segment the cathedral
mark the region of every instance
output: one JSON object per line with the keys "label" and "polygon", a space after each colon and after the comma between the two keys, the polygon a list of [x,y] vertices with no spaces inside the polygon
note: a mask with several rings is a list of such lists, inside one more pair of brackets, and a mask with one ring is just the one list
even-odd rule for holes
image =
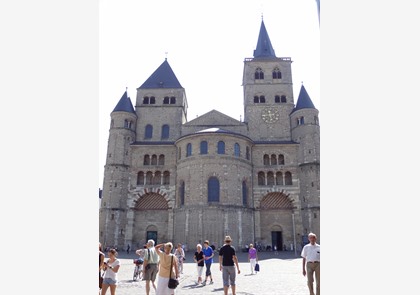
{"label": "cathedral", "polygon": [[310,231],[316,233],[320,242],[320,129],[317,110],[303,84],[295,104],[291,68],[291,57],[277,57],[262,19],[256,47],[251,58],[244,58],[243,83],[243,96],[244,119],[239,121],[216,110],[211,111],[190,121],[187,118],[187,98],[183,87],[166,59],[137,90],[135,105],[125,91],[111,113],[111,117],[101,202],[99,213],[99,241],[105,246],[116,246],[121,249],[129,245],[133,248],[141,248],[149,238],[158,243],[168,242],[185,244],[185,248],[194,250],[196,244],[208,240],[217,247],[222,246],[225,235],[231,235],[235,248],[244,249],[250,242],[259,245],[265,249],[298,250],[307,243],[306,236]]}

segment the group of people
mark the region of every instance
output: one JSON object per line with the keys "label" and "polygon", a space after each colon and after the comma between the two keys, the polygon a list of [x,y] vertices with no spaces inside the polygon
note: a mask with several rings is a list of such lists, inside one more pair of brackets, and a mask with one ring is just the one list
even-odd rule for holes
{"label": "group of people", "polygon": [[[155,245],[154,240],[149,240],[143,249],[136,250],[136,253],[143,258],[143,265],[146,294],[150,295],[150,283],[155,290],[155,295],[171,295],[175,294],[175,289],[168,288],[168,283],[170,278],[178,279],[183,272],[183,263],[185,259],[185,252],[180,243],[173,252],[173,244],[170,242]],[[307,284],[309,289],[310,295],[320,295],[320,245],[316,243],[317,237],[313,232],[308,234],[309,243],[304,246],[301,253],[303,273],[307,278]],[[232,245],[232,240],[230,236],[225,236],[224,244],[219,251],[219,268],[222,273],[224,295],[228,294],[229,287],[231,287],[232,295],[236,295],[236,273],[240,274],[239,266],[235,248]],[[115,295],[117,283],[117,274],[120,266],[120,262],[117,258],[118,252],[112,248],[108,250],[108,260],[105,262],[105,255],[102,251],[101,245],[99,242],[99,285],[100,295],[105,295],[108,289],[110,289],[111,295]],[[197,266],[197,279],[196,284],[206,285],[208,280],[213,285],[213,277],[211,271],[211,267],[215,253],[208,240],[204,240],[204,248],[201,244],[197,244],[193,258]],[[256,266],[258,263],[258,256],[256,248],[250,243],[248,253],[248,261],[250,262],[251,274],[256,273]],[[203,278],[203,271],[205,265],[206,271],[204,281]],[[314,291],[314,280],[316,283],[316,294]],[[157,286],[155,283],[157,278]]]}

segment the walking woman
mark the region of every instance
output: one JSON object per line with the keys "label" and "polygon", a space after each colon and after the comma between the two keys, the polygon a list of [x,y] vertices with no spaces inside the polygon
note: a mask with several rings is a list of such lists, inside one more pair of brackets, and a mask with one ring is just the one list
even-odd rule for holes
{"label": "walking woman", "polygon": [[[179,277],[178,266],[178,262],[174,254],[171,253],[173,246],[172,242],[168,242],[164,244],[159,244],[155,246],[155,249],[160,258],[159,261],[160,266],[159,267],[158,280],[156,292],[156,295],[175,295],[175,289],[171,289],[168,287],[169,277],[178,279]],[[163,245],[164,251],[159,250]],[[170,267],[172,263],[172,268]]]}
{"label": "walking woman", "polygon": [[102,251],[102,247],[100,241],[99,243],[99,291],[101,290],[102,286],[102,282],[103,280],[101,272],[102,272],[103,267],[104,263],[105,255]]}
{"label": "walking woman", "polygon": [[258,264],[258,259],[257,250],[254,248],[252,242],[249,246],[248,257],[248,261],[250,262],[251,270],[251,274],[254,274],[255,268],[257,262]]}
{"label": "walking woman", "polygon": [[102,286],[102,290],[101,295],[105,295],[109,286],[111,293],[111,295],[115,295],[115,291],[117,286],[118,279],[117,274],[120,266],[120,262],[117,258],[118,253],[115,249],[111,248],[107,253],[109,258],[104,264],[103,268],[105,272]]}
{"label": "walking woman", "polygon": [[185,253],[182,247],[181,243],[178,243],[177,248],[174,253],[177,258],[178,262],[178,266],[181,274],[183,274],[183,265],[185,257]]}

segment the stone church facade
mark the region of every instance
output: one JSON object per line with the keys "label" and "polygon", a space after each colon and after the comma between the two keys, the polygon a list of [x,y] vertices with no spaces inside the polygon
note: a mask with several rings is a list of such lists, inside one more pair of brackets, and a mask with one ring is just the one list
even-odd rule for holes
{"label": "stone church facade", "polygon": [[245,58],[243,79],[244,101],[244,121],[239,121],[214,110],[192,120],[187,120],[187,98],[184,90],[166,59],[138,89],[134,107],[126,91],[112,111],[101,203],[99,214],[99,238],[102,245],[123,248],[128,244],[134,247],[140,247],[149,239],[154,239],[157,243],[170,241],[183,244],[190,249],[207,239],[218,247],[222,246],[225,235],[231,235],[235,247],[242,248],[247,244],[253,243],[290,250],[301,247],[305,242],[305,235],[311,231],[316,233],[320,242],[320,132],[318,112],[302,84],[296,105],[292,89],[291,58],[276,56],[263,21],[262,21],[256,48],[252,58]]}

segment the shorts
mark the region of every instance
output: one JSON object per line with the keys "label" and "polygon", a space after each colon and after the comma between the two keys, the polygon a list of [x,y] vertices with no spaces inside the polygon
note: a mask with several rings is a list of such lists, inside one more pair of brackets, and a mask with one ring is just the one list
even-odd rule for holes
{"label": "shorts", "polygon": [[223,284],[224,286],[235,285],[236,274],[235,270],[235,266],[223,266],[222,272]]}
{"label": "shorts", "polygon": [[144,273],[143,280],[148,280],[155,281],[158,272],[158,268],[157,264],[147,264],[147,269],[145,269]]}
{"label": "shorts", "polygon": [[197,269],[198,277],[202,277],[203,270],[204,266],[197,266]]}
{"label": "shorts", "polygon": [[103,284],[114,285],[118,284],[117,283],[117,281],[111,278],[104,278],[103,280]]}

